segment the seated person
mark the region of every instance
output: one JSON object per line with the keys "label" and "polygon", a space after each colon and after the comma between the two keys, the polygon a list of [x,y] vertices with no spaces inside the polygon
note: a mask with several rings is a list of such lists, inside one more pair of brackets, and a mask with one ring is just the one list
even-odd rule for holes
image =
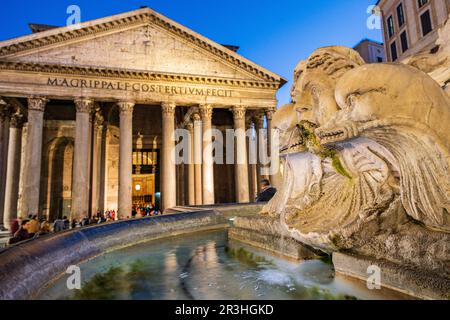
{"label": "seated person", "polygon": [[33,215],[29,221],[28,222],[27,229],[30,238],[34,237],[34,235],[38,233],[40,229],[40,223],[39,223],[37,215]]}
{"label": "seated person", "polygon": [[19,229],[9,241],[10,246],[12,244],[13,244],[26,240],[30,238],[30,236],[27,230],[27,227],[29,220],[25,220],[21,222],[21,225]]}
{"label": "seated person", "polygon": [[267,202],[271,200],[278,190],[273,187],[272,187],[269,180],[265,179],[263,179],[260,184],[261,190],[256,199],[256,202],[260,203],[263,202]]}

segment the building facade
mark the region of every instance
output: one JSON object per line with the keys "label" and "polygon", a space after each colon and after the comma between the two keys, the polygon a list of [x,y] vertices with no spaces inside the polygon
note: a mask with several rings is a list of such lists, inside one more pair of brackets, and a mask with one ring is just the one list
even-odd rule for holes
{"label": "building facade", "polygon": [[[37,28],[33,34],[0,42],[0,213],[5,226],[17,215],[39,214],[51,220],[64,215],[79,218],[102,210],[118,210],[118,215],[130,216],[133,205],[160,202],[165,209],[181,205],[194,205],[251,201],[256,191],[257,165],[212,164],[207,158],[213,155],[206,153],[200,163],[175,164],[170,157],[176,143],[173,136],[176,128],[184,128],[193,134],[189,155],[202,158],[203,148],[211,143],[212,136],[203,134],[213,128],[222,131],[229,129],[263,128],[264,122],[271,129],[271,117],[277,106],[276,93],[286,80],[237,54],[234,47],[220,45],[147,8],[134,11],[62,28]],[[236,136],[236,147],[240,155],[247,156],[246,137]]]}
{"label": "building facade", "polygon": [[359,53],[366,63],[380,63],[385,62],[385,54],[384,45],[381,43],[373,40],[367,39],[363,39],[353,48]]}
{"label": "building facade", "polygon": [[412,55],[425,51],[433,50],[438,36],[437,30],[444,25],[450,13],[450,0],[379,0],[377,4],[381,8],[384,41],[387,60],[391,62],[394,61],[400,61]]}

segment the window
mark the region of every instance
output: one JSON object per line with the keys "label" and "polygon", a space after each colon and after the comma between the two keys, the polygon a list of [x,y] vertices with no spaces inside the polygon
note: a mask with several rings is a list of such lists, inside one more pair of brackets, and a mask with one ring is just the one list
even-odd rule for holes
{"label": "window", "polygon": [[398,57],[397,49],[395,40],[394,42],[392,42],[390,46],[391,54],[392,61],[396,61]]}
{"label": "window", "polygon": [[418,4],[419,8],[421,8],[428,3],[428,0],[418,0]]}
{"label": "window", "polygon": [[432,24],[430,10],[427,10],[422,14],[420,18],[421,19],[422,31],[424,37],[432,31]]}
{"label": "window", "polygon": [[400,36],[402,51],[403,53],[408,50],[409,46],[408,48],[408,43],[407,34],[405,30],[404,32],[402,32]]}
{"label": "window", "polygon": [[399,27],[402,27],[404,25],[405,21],[405,17],[404,13],[403,4],[401,4],[397,7],[397,11],[398,23]]}
{"label": "window", "polygon": [[388,34],[390,39],[393,36],[395,31],[394,26],[393,16],[390,16],[387,20],[388,30]]}

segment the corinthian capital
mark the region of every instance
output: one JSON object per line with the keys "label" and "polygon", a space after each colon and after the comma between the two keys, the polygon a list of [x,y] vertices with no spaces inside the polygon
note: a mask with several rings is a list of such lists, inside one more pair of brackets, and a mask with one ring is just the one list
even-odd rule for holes
{"label": "corinthian capital", "polygon": [[246,110],[246,108],[242,106],[237,106],[232,108],[233,115],[235,120],[245,120]]}
{"label": "corinthian capital", "polygon": [[165,102],[161,104],[163,116],[174,116],[176,108],[176,104],[172,102]]}
{"label": "corinthian capital", "polygon": [[196,112],[192,114],[191,118],[194,123],[194,124],[199,122],[201,123],[202,118],[200,114],[201,113]]}
{"label": "corinthian capital", "polygon": [[266,109],[266,116],[268,120],[272,120],[273,116],[273,115],[276,111],[277,110],[276,107],[273,107]]}
{"label": "corinthian capital", "polygon": [[200,113],[203,120],[211,120],[212,118],[213,113],[213,109],[212,105],[208,104],[203,104],[199,106]]}
{"label": "corinthian capital", "polygon": [[12,115],[11,118],[10,126],[13,128],[22,128],[25,122],[25,118],[23,114],[19,111],[18,111]]}
{"label": "corinthian capital", "polygon": [[45,107],[48,101],[49,101],[47,98],[43,97],[31,97],[29,98],[28,99],[28,110],[31,110],[43,112],[45,111]]}
{"label": "corinthian capital", "polygon": [[135,103],[134,101],[119,101],[117,104],[119,108],[121,114],[127,114],[132,113],[134,109]]}
{"label": "corinthian capital", "polygon": [[77,113],[91,113],[93,109],[94,103],[95,102],[91,99],[85,98],[78,98],[74,100],[74,101],[76,108]]}
{"label": "corinthian capital", "polygon": [[6,104],[0,104],[0,120],[2,121],[9,117],[11,114],[11,109],[10,105]]}
{"label": "corinthian capital", "polygon": [[194,126],[193,121],[192,123],[191,121],[187,123],[186,126],[185,126],[188,131],[192,132],[194,128]]}
{"label": "corinthian capital", "polygon": [[259,112],[255,114],[254,118],[254,122],[257,129],[262,129],[264,126],[264,114],[263,112]]}

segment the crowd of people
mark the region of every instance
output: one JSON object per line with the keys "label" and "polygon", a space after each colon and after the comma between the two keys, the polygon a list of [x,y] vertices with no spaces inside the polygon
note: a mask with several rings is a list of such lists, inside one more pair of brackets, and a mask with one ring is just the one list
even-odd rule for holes
{"label": "crowd of people", "polygon": [[126,220],[131,218],[136,219],[160,215],[162,214],[160,210],[152,205],[148,205],[144,206],[134,206],[132,209],[131,216],[117,216],[115,210],[108,210],[104,212],[99,211],[91,218],[86,217],[80,220],[73,219],[69,220],[66,215],[61,219],[57,219],[51,223],[47,220],[43,218],[39,219],[37,215],[30,215],[26,218],[20,218],[12,220],[10,227],[10,237],[8,244],[10,245],[47,234],[54,232],[59,232],[71,229],[92,225],[111,222],[118,220]]}
{"label": "crowd of people", "polygon": [[150,204],[151,205],[137,206],[133,206],[132,211],[132,217],[134,218],[138,218],[154,216],[161,215],[161,211],[156,207],[154,205]]}
{"label": "crowd of people", "polygon": [[[146,217],[157,216],[162,214],[158,208],[151,204],[147,205],[132,206],[131,216],[126,217],[122,215],[118,216],[115,210],[108,210],[104,212],[99,211],[91,218],[86,217],[78,221],[75,219],[70,220],[65,216],[61,219],[57,219],[51,224],[48,220],[44,219],[39,220],[37,215],[30,215],[25,219],[22,218],[13,220],[10,227],[11,237],[8,243],[13,244],[36,237],[54,232],[60,232],[66,230],[87,226],[95,224],[106,223],[118,220],[137,219]],[[261,180],[261,190],[256,199],[257,202],[267,202],[273,197],[276,192],[276,189],[272,187],[269,180]]]}
{"label": "crowd of people", "polygon": [[11,237],[8,243],[13,244],[36,237],[42,235],[52,232],[52,228],[49,222],[45,219],[39,220],[37,215],[30,215],[25,219],[14,219],[11,223],[10,229]]}

